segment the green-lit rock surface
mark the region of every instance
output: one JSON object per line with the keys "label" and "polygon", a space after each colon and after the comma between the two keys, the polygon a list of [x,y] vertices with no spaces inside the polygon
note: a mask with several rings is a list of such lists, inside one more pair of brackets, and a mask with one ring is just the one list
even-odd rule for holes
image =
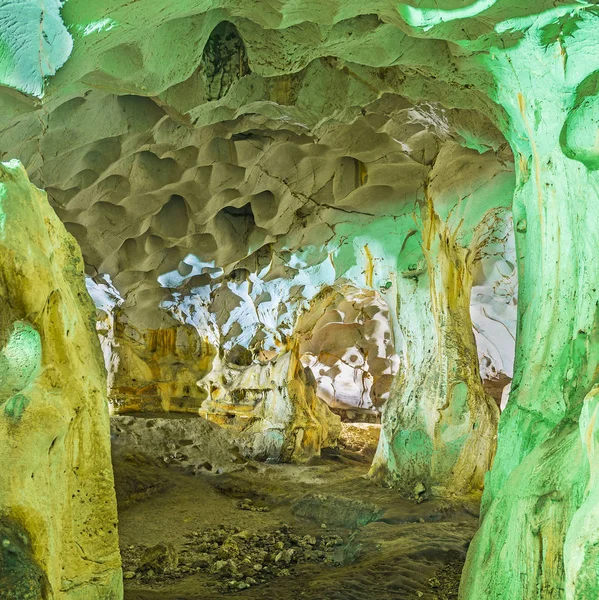
{"label": "green-lit rock surface", "polygon": [[434,493],[466,493],[482,490],[484,477],[492,462],[495,451],[496,430],[499,413],[495,404],[482,387],[470,312],[470,301],[474,263],[480,260],[482,250],[495,236],[501,237],[502,209],[499,204],[509,205],[513,184],[509,167],[503,167],[489,156],[463,151],[458,147],[447,145],[437,158],[426,186],[425,195],[415,212],[412,229],[408,234],[398,258],[397,313],[404,346],[402,366],[390,399],[384,407],[382,437],[373,466],[375,472],[389,473],[390,479],[408,492],[420,483]]}
{"label": "green-lit rock surface", "polygon": [[[445,87],[424,104],[426,74],[441,67],[435,51],[447,58],[445,43],[412,40],[395,7],[384,3],[367,13],[357,4],[332,3],[317,10],[311,4],[265,6],[259,11],[232,2],[218,7],[188,2],[98,5],[71,0],[62,7],[62,17],[74,41],[73,53],[55,77],[48,79],[42,106],[0,95],[11,106],[0,126],[0,142],[27,165],[35,182],[47,189],[56,211],[82,246],[87,273],[99,284],[108,275],[121,299],[119,311],[133,336],[118,336],[106,345],[113,401],[126,409],[159,404],[161,409],[195,410],[206,392],[201,413],[220,422],[231,412],[236,420],[256,417],[255,429],[296,431],[295,419],[320,432],[308,445],[318,451],[334,421],[317,398],[264,419],[265,404],[255,414],[245,392],[240,404],[236,387],[247,382],[237,369],[222,386],[218,360],[208,376],[170,351],[157,362],[142,348],[154,335],[182,323],[196,327],[199,338],[224,357],[236,346],[249,350],[253,369],[277,370],[287,348],[293,346],[300,315],[314,308],[313,299],[328,286],[347,285],[377,293],[388,306],[388,349],[381,353],[384,384],[361,386],[387,397],[403,346],[397,308],[397,256],[424,199],[423,191],[439,151],[481,153],[512,168],[505,142],[484,113],[472,108],[492,104],[480,93],[474,103],[457,96],[443,108],[437,101],[447,99]],[[468,410],[463,401],[451,418],[462,430],[491,417],[477,414],[475,396],[488,400],[480,387],[469,317],[464,322],[468,344],[455,348],[458,355],[466,351],[473,370]],[[346,371],[345,377],[329,384],[340,389],[361,372],[359,364],[346,364],[353,354],[351,341],[326,368]],[[441,391],[431,401],[427,436],[432,435],[447,395]],[[474,458],[477,489],[492,454],[493,440]],[[485,210],[504,204],[502,185],[484,201]],[[450,477],[455,460],[449,459],[433,479],[441,486]],[[440,387],[447,387],[448,373],[434,368]],[[297,388],[312,394],[299,377],[300,369],[292,369]],[[285,391],[270,406],[287,406]],[[470,483],[455,485],[455,491],[471,489]],[[189,381],[197,374],[199,390]]]}
{"label": "green-lit rock surface", "polygon": [[[299,316],[326,286],[347,285],[378,291],[388,306],[394,347],[402,363],[383,417],[383,433],[375,467],[406,488],[415,483],[459,494],[479,489],[493,453],[495,412],[480,383],[468,306],[470,287],[494,287],[481,274],[485,245],[500,248],[504,224],[478,226],[507,206],[516,178],[512,207],[520,285],[515,369],[510,401],[500,420],[496,456],[486,481],[481,528],[471,547],[460,594],[464,600],[584,600],[598,596],[596,542],[592,534],[595,515],[593,390],[598,378],[599,277],[598,14],[595,2],[502,0],[273,2],[111,1],[68,0],[60,15],[73,39],[73,52],[40,93],[44,73],[13,69],[3,45],[1,81],[15,89],[0,92],[0,140],[2,151],[23,160],[36,184],[47,188],[54,208],[82,246],[88,274],[97,281],[108,274],[123,300],[120,308],[139,332],[158,329],[166,309],[177,322],[192,325],[224,354],[240,345],[251,353],[252,364],[282,356],[296,332]],[[17,389],[36,374],[33,352],[30,365],[11,385],[10,418],[21,423],[28,411]],[[40,37],[27,27],[20,34],[26,52]],[[446,151],[465,156],[465,166],[438,158]],[[488,159],[489,169],[478,176],[468,168]],[[500,344],[496,365],[510,353]],[[474,314],[492,303],[476,300]],[[51,50],[67,48],[63,37]],[[5,352],[0,368],[13,359]]]}
{"label": "green-lit rock surface", "polygon": [[[595,576],[598,564],[578,532],[582,518],[592,519],[589,466],[592,462],[592,430],[586,415],[578,427],[581,411],[586,414],[593,402],[583,400],[597,380],[599,360],[599,265],[597,261],[599,228],[599,180],[591,167],[592,146],[576,144],[572,125],[580,108],[580,87],[587,89],[588,77],[599,68],[597,57],[590,49],[597,43],[598,18],[590,11],[560,20],[560,39],[550,38],[557,25],[548,13],[530,28],[519,45],[495,56],[488,64],[498,81],[497,97],[510,116],[505,133],[518,157],[518,182],[513,208],[519,259],[520,302],[515,374],[508,408],[500,424],[498,453],[485,490],[483,525],[471,549],[462,588],[462,597],[474,599],[486,595],[496,598],[581,599],[598,595]],[[589,132],[597,131],[595,120],[588,118],[585,123]],[[533,61],[535,70],[526,68]]]}

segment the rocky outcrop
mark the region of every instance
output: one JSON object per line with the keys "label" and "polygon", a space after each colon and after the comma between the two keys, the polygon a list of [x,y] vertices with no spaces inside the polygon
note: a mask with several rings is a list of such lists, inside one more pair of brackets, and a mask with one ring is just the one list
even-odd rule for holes
{"label": "rocky outcrop", "polygon": [[316,394],[316,383],[310,373],[304,369],[299,359],[297,343],[273,359],[264,363],[257,362],[247,366],[223,363],[204,380],[197,383],[207,389],[208,398],[199,410],[200,415],[229,429],[241,440],[249,455],[263,460],[302,461],[319,454],[321,449],[335,445],[340,432],[340,420]]}
{"label": "rocky outcrop", "polygon": [[[425,76],[439,62],[430,58],[438,51],[448,58],[444,45],[422,40],[425,50],[409,41],[406,24],[399,26],[397,9],[379,8],[367,15],[336,0],[324,6],[316,23],[310,7],[301,1],[295,11],[286,3],[257,12],[232,0],[216,13],[187,0],[174,4],[158,0],[144,12],[132,3],[103,8],[72,0],[61,10],[76,49],[56,76],[46,81],[40,106],[0,90],[0,100],[11,109],[0,115],[0,142],[29,167],[35,181],[47,189],[53,206],[82,247],[88,275],[97,279],[109,277],[122,299],[111,342],[110,383],[117,409],[195,411],[203,403],[205,414],[222,422],[233,404],[236,423],[248,409],[217,390],[231,388],[231,382],[216,382],[216,391],[194,387],[191,381],[219,378],[219,368],[204,378],[214,348],[222,359],[237,345],[251,353],[258,366],[278,362],[295,330],[298,315],[326,287],[349,284],[359,295],[377,294],[378,318],[358,318],[369,339],[366,345],[347,335],[338,348],[306,348],[304,366],[316,369],[317,393],[328,401],[382,404],[388,397],[401,346],[396,297],[397,257],[438,153],[446,144],[506,160],[505,141],[476,103],[467,102],[463,93],[452,103]],[[165,308],[182,324],[196,328],[200,342],[185,337],[192,330],[164,321]],[[304,420],[324,412],[306,399]],[[361,344],[368,357],[353,352]],[[322,354],[331,349],[338,360]],[[413,68],[424,60],[426,68]]]}
{"label": "rocky outcrop", "polygon": [[201,472],[218,474],[237,470],[248,461],[242,459],[234,438],[217,426],[200,417],[191,418],[187,415],[166,415],[144,416],[117,415],[111,416],[111,430],[113,454],[113,461],[115,465],[126,463],[130,456],[142,456],[161,465],[165,464],[191,474]]}
{"label": "rocky outcrop", "polygon": [[[13,52],[1,52],[0,82],[44,98],[43,104],[10,90],[0,89],[0,142],[27,165],[37,183],[48,187],[55,209],[81,243],[90,276],[109,274],[125,300],[125,311],[159,312],[165,299],[180,310],[211,304],[213,293],[223,298],[217,311],[187,311],[181,321],[209,331],[211,314],[221,330],[223,355],[238,344],[262,359],[258,371],[284,347],[292,333],[296,308],[343,278],[360,288],[377,290],[388,305],[402,367],[385,413],[377,466],[404,485],[420,477],[429,486],[460,493],[479,489],[492,455],[492,409],[479,381],[467,297],[472,284],[486,324],[476,330],[485,345],[483,375],[508,377],[511,347],[495,343],[492,322],[506,320],[513,335],[513,293],[501,291],[507,311],[485,311],[494,282],[475,273],[480,242],[466,236],[506,199],[461,165],[436,158],[447,144],[458,158],[469,147],[469,164],[477,165],[477,152],[517,175],[513,211],[520,284],[516,361],[511,397],[501,418],[498,453],[486,484],[482,528],[472,546],[461,592],[463,598],[581,599],[597,594],[593,532],[580,524],[594,521],[593,410],[597,379],[598,199],[596,126],[598,105],[597,12],[594,3],[500,0],[379,3],[307,2],[266,3],[259,12],[253,4],[226,0],[214,11],[192,0],[113,3],[108,16],[104,4],[70,0],[61,13],[76,50],[53,78],[43,82],[68,57],[66,30],[50,18],[40,29],[40,10],[28,12],[22,43],[6,43],[38,66],[41,45],[44,69],[13,70]],[[13,386],[27,385],[37,376],[31,366]],[[58,53],[49,50],[46,27],[56,34]],[[479,184],[484,193],[463,193],[463,182]],[[18,396],[9,407],[18,416],[23,404]],[[16,338],[36,337],[25,325]],[[47,16],[57,19],[57,4],[52,2]],[[506,151],[506,138],[515,156],[515,168]],[[431,182],[431,170],[437,170],[437,189]],[[248,272],[241,284],[233,272]]]}
{"label": "rocky outcrop", "polygon": [[[316,383],[309,370],[300,363],[298,342],[292,342],[281,332],[276,332],[278,344],[286,343],[276,350],[264,351],[264,336],[248,334],[248,329],[254,324],[256,334],[263,333],[263,323],[251,324],[244,330],[229,312],[241,298],[225,288],[215,300],[213,312],[190,312],[201,316],[201,321],[177,322],[164,311],[162,327],[137,329],[120,309],[119,302],[107,302],[107,293],[114,293],[107,284],[87,283],[103,316],[99,323],[99,332],[109,373],[109,397],[114,413],[198,415],[229,430],[247,456],[264,460],[301,461],[319,454],[321,449],[336,444],[341,422],[316,393]],[[184,321],[187,307],[174,304],[171,314]],[[236,327],[237,339],[226,326],[232,320]],[[247,340],[258,339],[258,346],[251,347]],[[231,342],[244,340],[251,348]],[[227,317],[219,322],[219,314],[225,313]]]}
{"label": "rocky outcrop", "polygon": [[94,307],[86,291],[80,250],[50,207],[45,194],[31,185],[23,168],[17,161],[0,164],[0,463],[0,539],[0,596],[16,600],[31,598],[121,600],[122,592],[115,495],[110,457],[110,440],[104,366],[95,330]]}

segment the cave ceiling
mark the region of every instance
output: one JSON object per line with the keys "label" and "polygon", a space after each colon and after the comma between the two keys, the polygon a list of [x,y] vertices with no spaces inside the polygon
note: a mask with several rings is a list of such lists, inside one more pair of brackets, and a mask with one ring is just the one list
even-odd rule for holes
{"label": "cave ceiling", "polygon": [[[481,528],[469,547],[460,598],[587,600],[598,596],[597,535],[599,485],[593,469],[598,455],[599,290],[599,69],[597,0],[136,0],[3,0],[0,4],[0,160],[0,239],[6,254],[0,285],[8,299],[0,336],[9,349],[0,353],[9,382],[2,390],[7,427],[32,413],[34,459],[50,457],[55,429],[82,437],[80,400],[92,398],[81,415],[92,420],[110,403],[116,412],[178,412],[203,416],[239,437],[247,457],[305,462],[338,443],[343,409],[381,419],[380,440],[368,474],[412,497],[474,498],[483,492]],[[5,476],[23,482],[3,502],[11,511],[30,488],[35,502],[19,510],[30,518],[54,480],[36,478],[12,456],[27,429],[6,429]],[[29,360],[29,377],[20,376],[11,353],[38,326],[43,360]],[[76,473],[76,460],[60,439],[57,469],[44,473]],[[60,428],[39,411],[59,398],[64,397]],[[40,523],[58,540],[57,522],[44,504]],[[109,471],[107,427],[99,468]],[[94,325],[100,335],[108,376],[108,395]],[[56,551],[52,585],[59,585],[61,553]],[[84,291],[83,266],[96,311]],[[509,400],[502,387],[513,377]],[[496,380],[493,398],[485,382]]]}
{"label": "cave ceiling", "polygon": [[[15,67],[0,74],[0,154],[21,159],[34,183],[47,190],[52,206],[81,246],[90,284],[118,293],[120,308],[137,328],[155,328],[179,319],[205,328],[205,309],[221,343],[278,347],[293,330],[297,314],[324,287],[346,282],[394,295],[398,250],[414,232],[414,215],[427,193],[435,193],[438,213],[453,220],[466,219],[460,234],[465,240],[486,219],[488,247],[476,275],[478,310],[474,302],[475,329],[493,370],[510,372],[510,350],[488,341],[487,331],[498,325],[513,335],[515,322],[515,263],[507,213],[514,185],[512,151],[500,131],[504,114],[486,93],[495,83],[478,61],[478,51],[496,43],[515,43],[519,33],[496,33],[507,16],[524,19],[534,10],[508,2],[447,3],[443,10],[422,2],[418,8],[386,2],[224,2],[214,3],[150,1],[93,3],[71,0],[48,7],[42,38],[53,40],[45,49],[14,45]],[[24,35],[7,19],[8,38]],[[36,69],[30,55],[35,52],[46,70]],[[426,39],[418,20],[427,14]]]}

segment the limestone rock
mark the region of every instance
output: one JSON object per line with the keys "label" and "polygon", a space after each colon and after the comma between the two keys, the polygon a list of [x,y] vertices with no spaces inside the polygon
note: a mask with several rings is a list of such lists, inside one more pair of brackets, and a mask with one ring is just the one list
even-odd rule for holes
{"label": "limestone rock", "polygon": [[[518,46],[506,50],[488,65],[497,80],[502,81],[498,100],[509,114],[504,133],[518,156],[519,181],[513,205],[521,282],[517,333],[518,345],[510,398],[500,421],[498,451],[486,483],[481,528],[470,547],[460,591],[462,599],[473,600],[485,595],[503,599],[523,597],[533,600],[580,600],[598,595],[597,556],[592,549],[596,506],[595,479],[591,469],[595,461],[595,431],[593,418],[599,362],[599,314],[596,301],[599,277],[595,240],[599,238],[599,180],[592,166],[591,151],[582,138],[568,136],[569,118],[583,97],[591,101],[597,90],[587,84],[595,78],[599,64],[593,52],[599,19],[594,12],[565,16],[563,24],[548,12],[527,30]],[[576,77],[565,77],[560,56],[545,52],[549,46],[566,52],[569,65],[577,65]],[[509,74],[527,69],[532,59],[537,65],[526,82]],[[561,39],[561,27],[569,28],[573,35]],[[538,74],[547,73],[540,88]],[[594,128],[593,120],[587,119],[587,127]],[[535,121],[533,113],[545,115]]]}
{"label": "limestone rock", "polygon": [[371,471],[411,495],[416,484],[420,483],[440,495],[478,493],[482,492],[485,475],[493,461],[499,412],[495,402],[486,393],[482,385],[470,311],[474,264],[480,259],[482,249],[503,232],[505,208],[511,200],[512,178],[508,168],[500,164],[492,157],[461,151],[447,143],[437,157],[415,227],[405,240],[398,261],[400,276],[397,281],[399,326],[405,359],[390,398],[383,408],[381,439]]}
{"label": "limestone rock", "polygon": [[[378,464],[409,488],[416,482],[458,493],[479,490],[492,459],[496,413],[481,382],[471,327],[473,320],[482,346],[482,377],[510,377],[514,310],[511,259],[495,274],[474,264],[488,245],[475,238],[514,192],[512,207],[520,282],[514,376],[509,402],[501,417],[498,452],[486,481],[482,527],[470,549],[461,592],[462,599],[584,600],[598,595],[596,541],[581,523],[595,521],[593,389],[597,382],[598,197],[598,18],[594,3],[508,0],[379,2],[305,1],[254,4],[225,0],[217,12],[194,0],[102,3],[68,0],[61,13],[76,49],[46,85],[43,105],[11,89],[0,89],[0,142],[27,165],[36,183],[46,186],[58,214],[81,243],[90,276],[111,276],[131,322],[138,331],[157,329],[165,307],[204,335],[215,334],[223,357],[238,344],[251,351],[262,367],[280,355],[293,335],[298,311],[324,288],[343,279],[360,288],[377,290],[389,308],[401,368],[385,408]],[[6,385],[8,415],[20,423],[28,417],[27,394],[17,390],[38,378],[33,350],[23,373]],[[12,52],[0,52],[2,83],[37,94],[45,74],[37,68],[15,73]],[[26,2],[34,10],[18,46],[35,66],[40,42],[48,56],[36,2]],[[13,349],[35,337],[27,328],[27,311],[4,334],[2,365],[13,364]],[[56,50],[64,49],[64,28],[55,26],[58,40]],[[228,379],[215,384],[217,390],[236,389]],[[496,343],[494,330],[507,332],[506,343]],[[260,382],[262,369],[244,365]],[[474,313],[467,299],[474,284]],[[495,238],[490,247],[510,244]],[[218,362],[211,373],[224,374]]]}
{"label": "limestone rock", "polygon": [[364,408],[375,412],[374,407],[381,407],[388,398],[391,385],[399,366],[399,358],[395,350],[393,325],[388,308],[377,291],[357,288],[351,285],[339,285],[331,287],[326,287],[315,296],[299,318],[296,329],[301,338],[299,351],[303,365],[310,368],[316,381],[318,396],[324,399],[331,407],[339,409]]}
{"label": "limestone rock", "polygon": [[68,234],[48,204],[46,195],[30,184],[22,165],[15,161],[0,164],[0,463],[0,514],[1,561],[0,574],[2,597],[18,599],[39,598],[41,590],[54,599],[121,600],[122,590],[115,495],[110,457],[110,442],[104,368],[95,329],[93,304],[86,292],[81,255],[74,239]]}
{"label": "limestone rock", "polygon": [[315,386],[306,379],[305,372],[298,357],[298,350],[297,345],[264,364],[256,363],[248,367],[239,367],[235,365],[222,365],[221,370],[214,370],[206,380],[197,382],[208,387],[209,394],[200,411],[201,415],[236,432],[244,443],[250,456],[268,460],[301,461],[319,454],[321,449],[335,444],[340,432],[340,420],[316,394]]}
{"label": "limestone rock", "polygon": [[179,557],[177,551],[172,544],[160,543],[147,549],[141,557],[139,565],[139,570],[148,572],[149,571],[163,574],[172,572],[177,568],[179,561]]}
{"label": "limestone rock", "polygon": [[157,413],[151,416],[138,416],[116,415],[111,417],[111,430],[115,460],[126,459],[128,455],[141,454],[162,464],[170,465],[189,473],[204,472],[221,473],[239,469],[239,463],[247,462],[240,459],[236,440],[220,428],[202,418],[182,415]]}
{"label": "limestone rock", "polygon": [[48,583],[47,578],[33,556],[29,537],[17,523],[8,519],[3,519],[0,523],[0,588],[2,592],[2,597],[8,600],[37,600],[44,597],[48,592]]}
{"label": "limestone rock", "polygon": [[174,324],[168,327],[138,331],[131,325],[116,317],[110,355],[111,375],[110,401],[116,413],[166,411],[197,413],[206,396],[196,384],[197,380],[205,376],[211,369],[216,349],[190,325]]}
{"label": "limestone rock", "polygon": [[63,0],[9,0],[4,2],[0,8],[0,21],[2,32],[2,43],[0,53],[0,80],[2,85],[13,87],[23,92],[39,97],[43,96],[46,77],[52,76],[67,60],[72,50],[73,41],[59,14]]}

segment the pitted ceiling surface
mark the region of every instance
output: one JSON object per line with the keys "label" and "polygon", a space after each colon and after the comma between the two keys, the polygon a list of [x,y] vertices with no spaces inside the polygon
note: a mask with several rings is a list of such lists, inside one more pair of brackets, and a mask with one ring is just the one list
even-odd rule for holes
{"label": "pitted ceiling surface", "polygon": [[[493,83],[475,60],[478,49],[497,37],[494,26],[508,15],[524,16],[532,11],[513,2],[490,2],[480,14],[459,16],[469,2],[443,3],[447,13],[429,12],[428,40],[417,27],[418,11],[392,2],[318,1],[205,2],[153,0],[93,2],[70,0],[60,11],[74,46],[67,62],[45,84],[38,98],[0,88],[0,153],[21,159],[35,184],[46,189],[54,208],[81,245],[89,276],[109,276],[124,300],[122,308],[137,324],[156,328],[166,317],[159,307],[168,307],[180,319],[193,321],[188,308],[202,306],[211,314],[254,319],[263,330],[265,320],[284,331],[301,300],[308,300],[322,287],[345,277],[363,287],[385,284],[394,266],[388,258],[397,244],[428,184],[443,189],[443,165],[462,168],[466,197],[480,183],[513,170],[511,153],[494,123],[501,124],[502,114],[486,93]],[[372,234],[391,249],[373,257],[362,237]],[[231,345],[238,340],[230,317],[217,324]],[[239,271],[253,274],[254,279],[240,288]],[[505,198],[485,198],[482,212]],[[373,260],[375,280],[364,275]],[[361,257],[348,259],[344,244]]]}

